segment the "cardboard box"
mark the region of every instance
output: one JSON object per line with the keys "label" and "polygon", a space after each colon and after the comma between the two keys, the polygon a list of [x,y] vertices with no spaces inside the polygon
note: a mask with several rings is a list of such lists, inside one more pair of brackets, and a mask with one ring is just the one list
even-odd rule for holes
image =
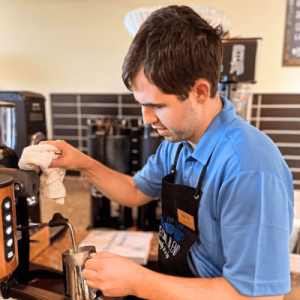
{"label": "cardboard box", "polygon": [[30,260],[34,259],[34,258],[44,250],[50,245],[49,231],[49,227],[44,227],[36,232],[30,236]]}

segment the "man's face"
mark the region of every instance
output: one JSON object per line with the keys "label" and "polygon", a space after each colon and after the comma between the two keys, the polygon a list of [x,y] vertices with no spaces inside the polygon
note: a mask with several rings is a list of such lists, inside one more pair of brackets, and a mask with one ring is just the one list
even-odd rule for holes
{"label": "man's face", "polygon": [[194,99],[190,96],[187,100],[181,101],[174,95],[163,94],[156,86],[149,82],[142,72],[139,72],[133,83],[133,93],[136,100],[141,104],[142,108],[143,120],[145,125],[152,125],[153,128],[157,130],[160,135],[170,142],[177,142],[185,140],[188,140],[193,143],[198,143],[197,135],[199,122],[196,111]]}

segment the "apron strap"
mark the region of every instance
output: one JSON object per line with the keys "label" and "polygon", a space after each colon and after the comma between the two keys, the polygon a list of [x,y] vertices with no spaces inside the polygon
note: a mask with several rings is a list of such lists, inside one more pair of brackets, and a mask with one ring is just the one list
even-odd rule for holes
{"label": "apron strap", "polygon": [[196,186],[194,197],[196,200],[200,198],[200,200],[202,195],[202,191],[201,189],[202,183],[206,173],[207,168],[211,159],[213,153],[215,149],[216,148],[214,148],[207,162],[204,166],[202,170],[199,178],[197,188]]}
{"label": "apron strap", "polygon": [[178,148],[176,153],[174,162],[172,166],[171,165],[171,169],[170,173],[173,174],[176,172],[176,168],[178,160],[181,150],[183,146],[183,143],[181,143]]}

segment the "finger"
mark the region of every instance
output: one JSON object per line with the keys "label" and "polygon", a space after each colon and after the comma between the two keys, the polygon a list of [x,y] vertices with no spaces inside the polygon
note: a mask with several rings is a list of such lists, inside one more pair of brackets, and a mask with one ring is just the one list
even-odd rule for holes
{"label": "finger", "polygon": [[101,269],[101,264],[99,260],[100,259],[96,259],[90,258],[92,259],[88,259],[85,264],[85,269],[97,271],[97,270]]}
{"label": "finger", "polygon": [[51,165],[50,163],[49,168],[54,168],[62,166],[61,165],[61,161],[57,161],[60,159],[58,158],[53,160],[52,159]]}
{"label": "finger", "polygon": [[96,288],[97,290],[98,287],[94,281],[90,280],[86,280],[87,285],[91,287],[92,288]]}
{"label": "finger", "polygon": [[95,270],[93,270],[85,268],[82,272],[82,275],[84,279],[88,280],[92,280],[96,279],[96,276],[97,274]]}
{"label": "finger", "polygon": [[95,259],[108,258],[114,258],[118,256],[117,254],[112,253],[105,251],[100,251],[102,252],[93,253],[93,256],[90,256]]}
{"label": "finger", "polygon": [[41,144],[46,144],[56,146],[60,144],[60,141],[53,141],[48,140],[44,141],[42,141],[38,144],[40,145]]}

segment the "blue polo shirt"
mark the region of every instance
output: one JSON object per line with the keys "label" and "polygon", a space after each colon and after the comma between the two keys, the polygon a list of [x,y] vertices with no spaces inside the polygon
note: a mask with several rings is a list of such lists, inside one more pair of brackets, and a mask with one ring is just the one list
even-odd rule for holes
{"label": "blue polo shirt", "polygon": [[[206,164],[211,153],[215,148],[205,176],[202,188],[203,192],[198,213],[199,221],[199,240],[190,248],[192,270],[197,276],[205,278],[224,277],[234,286],[239,293],[249,296],[270,296],[284,294],[290,292],[289,249],[289,237],[292,229],[293,219],[293,186],[291,173],[275,144],[263,133],[236,115],[233,105],[227,99],[223,98],[223,109],[213,120],[193,151],[186,140],[180,154],[177,166],[176,183],[196,187],[202,168]],[[164,141],[158,149],[156,154],[150,157],[145,167],[134,176],[134,181],[137,188],[147,195],[155,197],[161,197],[161,179],[170,172],[179,143],[172,143]]]}

